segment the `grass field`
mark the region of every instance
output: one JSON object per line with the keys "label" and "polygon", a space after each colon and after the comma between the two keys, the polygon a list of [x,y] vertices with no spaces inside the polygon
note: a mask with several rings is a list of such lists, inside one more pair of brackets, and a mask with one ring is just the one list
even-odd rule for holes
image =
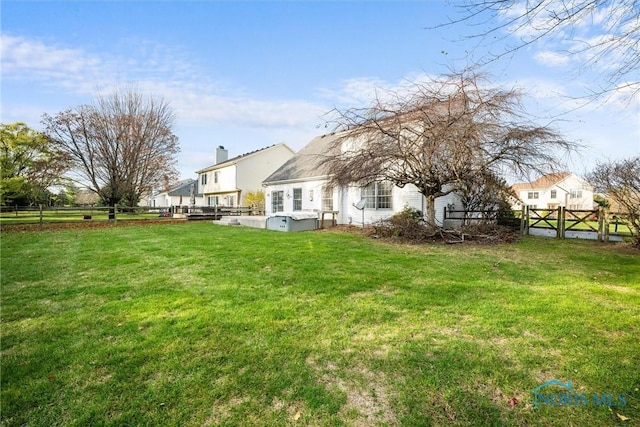
{"label": "grass field", "polygon": [[[325,426],[426,425],[557,425],[561,426],[640,425],[640,252],[626,247],[586,241],[528,238],[516,244],[494,246],[436,245],[414,246],[393,244],[351,233],[321,232],[284,233],[201,222],[28,232],[1,232],[1,425],[169,425]],[[586,396],[587,404],[555,406],[544,403],[534,410],[534,388],[552,379],[572,383],[574,394],[556,386],[546,388],[547,394]],[[592,394],[612,396],[611,405],[598,405]]]}

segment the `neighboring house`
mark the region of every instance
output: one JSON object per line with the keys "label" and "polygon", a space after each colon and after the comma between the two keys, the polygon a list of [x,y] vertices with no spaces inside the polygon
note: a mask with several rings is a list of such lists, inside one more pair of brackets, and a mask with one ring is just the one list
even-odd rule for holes
{"label": "neighboring house", "polygon": [[[331,143],[338,137],[334,134],[317,137],[262,182],[266,193],[266,214],[271,215],[281,212],[285,213],[298,212],[332,212],[335,216],[337,224],[349,224],[362,225],[363,211],[354,206],[363,200],[364,207],[364,223],[369,224],[378,220],[387,218],[407,207],[413,208],[424,212],[426,204],[424,197],[417,191],[416,187],[410,185],[400,188],[388,182],[373,183],[365,187],[352,186],[344,187],[333,187],[328,184],[329,178],[322,162],[330,149]],[[457,194],[451,193],[449,195],[436,199],[436,221],[442,226],[445,206],[456,205],[462,207]],[[331,218],[330,214],[325,219]]]}
{"label": "neighboring house", "polygon": [[247,205],[244,198],[248,191],[262,191],[261,182],[295,154],[286,144],[281,143],[228,159],[228,150],[220,145],[215,151],[215,164],[201,170],[197,171],[198,177],[199,189],[203,197],[203,206],[223,206],[234,207]]}
{"label": "neighboring house", "polygon": [[204,199],[198,190],[198,181],[191,179],[186,179],[178,182],[173,185],[166,191],[155,193],[148,201],[148,207],[163,208],[173,206],[199,206],[204,203]]}
{"label": "neighboring house", "polygon": [[524,206],[540,209],[556,209],[561,206],[569,209],[582,210],[589,210],[593,209],[594,203],[593,199],[594,193],[594,188],[585,180],[571,173],[565,172],[560,173],[554,173],[545,175],[529,183],[518,183],[511,186],[511,190],[517,198],[511,206],[515,209],[520,209]]}

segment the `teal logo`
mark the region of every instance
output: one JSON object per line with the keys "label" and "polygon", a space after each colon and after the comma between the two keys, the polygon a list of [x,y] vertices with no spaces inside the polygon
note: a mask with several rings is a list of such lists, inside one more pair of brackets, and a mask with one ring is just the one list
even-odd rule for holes
{"label": "teal logo", "polygon": [[538,408],[541,405],[554,406],[606,406],[611,407],[624,406],[627,404],[626,395],[623,393],[590,393],[578,392],[574,389],[570,380],[565,383],[555,379],[552,379],[536,387],[532,390],[534,394],[534,408]]}

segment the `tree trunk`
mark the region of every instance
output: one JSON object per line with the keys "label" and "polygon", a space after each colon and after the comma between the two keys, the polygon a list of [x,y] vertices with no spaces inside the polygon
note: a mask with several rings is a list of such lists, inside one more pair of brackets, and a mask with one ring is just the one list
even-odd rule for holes
{"label": "tree trunk", "polygon": [[436,222],[435,201],[435,196],[431,195],[425,196],[426,202],[426,206],[425,219],[429,227],[437,228]]}

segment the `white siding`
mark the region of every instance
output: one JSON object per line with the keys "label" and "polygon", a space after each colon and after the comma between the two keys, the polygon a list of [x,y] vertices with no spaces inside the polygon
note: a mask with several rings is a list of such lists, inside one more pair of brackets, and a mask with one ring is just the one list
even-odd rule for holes
{"label": "white siding", "polygon": [[447,195],[442,197],[436,198],[435,202],[436,220],[437,225],[443,226],[444,218],[444,212],[447,207],[451,205],[453,210],[458,209],[462,209],[463,204],[459,195],[455,193],[450,193]]}
{"label": "white siding", "polygon": [[[226,165],[222,164],[217,168],[199,174],[200,189],[205,197],[217,197],[220,205],[246,206],[245,196],[248,191],[258,191],[263,189],[261,185],[262,181],[295,154],[286,145],[279,144],[251,154],[247,155],[231,161]],[[206,174],[206,184],[202,184],[202,177]]]}
{"label": "white siding", "polygon": [[[303,181],[303,182],[275,185],[271,185],[265,188],[265,210],[267,215],[273,214],[272,209],[271,193],[274,191],[283,191],[284,197],[284,212],[293,212],[293,190],[296,188],[302,188],[302,211],[320,211],[322,207],[322,188],[325,181]],[[334,209],[337,205],[337,201],[334,190]]]}
{"label": "white siding", "polygon": [[[322,190],[326,182],[325,179],[292,183],[270,185],[265,188],[266,202],[266,215],[273,214],[270,194],[274,191],[283,191],[284,196],[283,211],[288,212],[293,212],[293,188],[302,188],[302,211],[322,211]],[[413,185],[402,188],[393,186],[393,209],[364,209],[364,221],[367,225],[380,220],[385,219],[402,210],[407,206],[424,212],[426,204],[423,197]],[[334,210],[339,211],[337,218],[338,224],[350,224],[362,226],[363,211],[353,206],[361,200],[361,187],[348,187],[346,188],[334,188],[333,193]],[[460,204],[459,196],[452,193],[446,196],[436,199],[436,221],[441,226],[443,222],[444,209],[448,204],[455,203]]]}
{"label": "white siding", "polygon": [[[236,190],[236,164],[231,164],[227,166],[213,171],[208,171],[199,175],[200,184],[202,181],[202,175],[207,174],[206,184],[201,185],[200,189],[203,194],[207,194],[227,192],[231,192]],[[216,180],[216,173],[217,175],[217,183]]]}
{"label": "white siding", "polygon": [[257,191],[262,189],[261,183],[295,154],[284,144],[279,144],[262,151],[238,160],[236,180],[235,184],[237,188],[242,190],[240,204],[245,206],[244,195],[249,191]]}

